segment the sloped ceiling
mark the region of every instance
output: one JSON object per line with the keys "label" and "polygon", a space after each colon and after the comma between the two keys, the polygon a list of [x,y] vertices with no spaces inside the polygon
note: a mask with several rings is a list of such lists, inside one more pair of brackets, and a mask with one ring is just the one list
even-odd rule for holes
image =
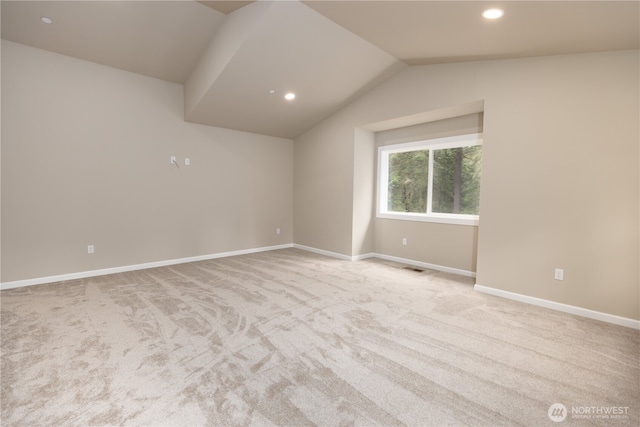
{"label": "sloped ceiling", "polygon": [[[225,19],[225,15],[194,2],[150,1],[3,1],[1,3],[1,30],[2,38],[27,45],[161,79],[180,83],[184,82],[199,59],[202,52],[214,36],[217,29]],[[40,17],[48,17],[53,20],[53,24],[43,24]]]}
{"label": "sloped ceiling", "polygon": [[[200,91],[191,89],[196,84],[198,68],[186,83],[186,118],[190,121],[218,126],[292,138],[304,131],[334,111],[363,89],[378,82],[406,66],[395,58],[298,2],[257,2],[240,10],[219,29],[218,36],[230,38],[225,46],[236,45],[232,53],[225,53],[225,48],[214,42],[198,67],[208,71],[202,73],[210,79],[212,75],[216,75],[215,81],[202,85]],[[290,90],[298,95],[294,101],[287,102],[282,98]]]}
{"label": "sloped ceiling", "polygon": [[[413,65],[563,54],[639,48],[640,40],[640,2],[636,1],[541,1],[378,1],[304,1],[308,6],[409,65]],[[491,21],[480,18],[482,11],[497,7],[503,9],[505,14],[501,20]]]}
{"label": "sloped ceiling", "polygon": [[[336,111],[352,99],[405,67],[412,65],[640,48],[640,1],[373,1],[92,1],[3,1],[1,5],[2,38],[24,44],[185,85],[185,119],[192,122],[269,135],[293,138]],[[487,7],[504,8],[505,16],[497,21],[486,21],[479,15]],[[294,91],[298,97],[292,101],[284,101],[285,91]],[[52,18],[53,24],[41,23],[42,16]]]}

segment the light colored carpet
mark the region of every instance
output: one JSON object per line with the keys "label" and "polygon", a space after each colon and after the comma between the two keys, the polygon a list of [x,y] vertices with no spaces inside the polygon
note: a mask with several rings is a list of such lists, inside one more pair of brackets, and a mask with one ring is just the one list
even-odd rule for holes
{"label": "light colored carpet", "polygon": [[[289,249],[3,291],[1,295],[1,419],[3,426],[65,425],[324,425],[408,425],[412,426],[515,425],[537,426],[556,425],[638,426],[640,408],[640,332],[473,292],[473,279],[432,271],[414,272],[392,262],[373,260],[350,262],[333,259],[295,249]],[[627,408],[619,418],[579,417],[572,410],[583,408]],[[564,422],[555,424],[547,414],[553,403],[563,403],[569,413]]]}

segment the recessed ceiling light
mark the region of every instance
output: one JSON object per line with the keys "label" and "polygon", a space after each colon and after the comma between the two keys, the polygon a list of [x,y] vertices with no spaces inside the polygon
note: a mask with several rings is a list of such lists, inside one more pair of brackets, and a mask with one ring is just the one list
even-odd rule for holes
{"label": "recessed ceiling light", "polygon": [[482,16],[487,19],[497,19],[503,16],[505,12],[501,9],[493,8],[495,9],[491,9],[485,10],[482,14]]}
{"label": "recessed ceiling light", "polygon": [[295,99],[296,96],[295,93],[291,92],[287,92],[289,93],[286,93],[284,97],[285,97],[286,100],[291,100]]}
{"label": "recessed ceiling light", "polygon": [[51,24],[53,22],[52,19],[51,19],[47,17],[41,17],[41,21],[46,24]]}

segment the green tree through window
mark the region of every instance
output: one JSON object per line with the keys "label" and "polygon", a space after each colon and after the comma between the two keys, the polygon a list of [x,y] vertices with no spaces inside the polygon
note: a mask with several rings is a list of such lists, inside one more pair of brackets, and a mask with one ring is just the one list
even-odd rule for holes
{"label": "green tree through window", "polygon": [[432,212],[475,215],[479,214],[479,200],[481,165],[481,146],[473,146],[471,147],[460,147],[449,149],[434,150],[434,159]]}
{"label": "green tree through window", "polygon": [[429,150],[420,150],[400,153],[393,153],[389,155],[389,181],[388,186],[389,190],[388,207],[389,211],[404,212],[426,212],[427,200],[427,178]]}
{"label": "green tree through window", "polygon": [[480,134],[474,134],[379,147],[380,176],[379,187],[380,206],[379,214],[391,213],[414,214],[441,218],[449,216],[459,219],[477,219],[479,212],[480,183],[482,168],[482,149]]}

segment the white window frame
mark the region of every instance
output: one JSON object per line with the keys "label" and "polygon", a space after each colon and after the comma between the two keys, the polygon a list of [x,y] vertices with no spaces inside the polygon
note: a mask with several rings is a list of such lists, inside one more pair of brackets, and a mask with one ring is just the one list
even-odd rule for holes
{"label": "white window frame", "polygon": [[[378,218],[442,223],[466,225],[479,225],[479,215],[436,213],[432,213],[433,164],[434,158],[432,150],[482,145],[483,140],[481,132],[450,137],[439,138],[392,145],[378,146],[378,155],[377,206],[376,214]],[[387,210],[388,202],[389,154],[429,149],[429,164],[427,209],[425,213],[405,212],[395,212]]]}

